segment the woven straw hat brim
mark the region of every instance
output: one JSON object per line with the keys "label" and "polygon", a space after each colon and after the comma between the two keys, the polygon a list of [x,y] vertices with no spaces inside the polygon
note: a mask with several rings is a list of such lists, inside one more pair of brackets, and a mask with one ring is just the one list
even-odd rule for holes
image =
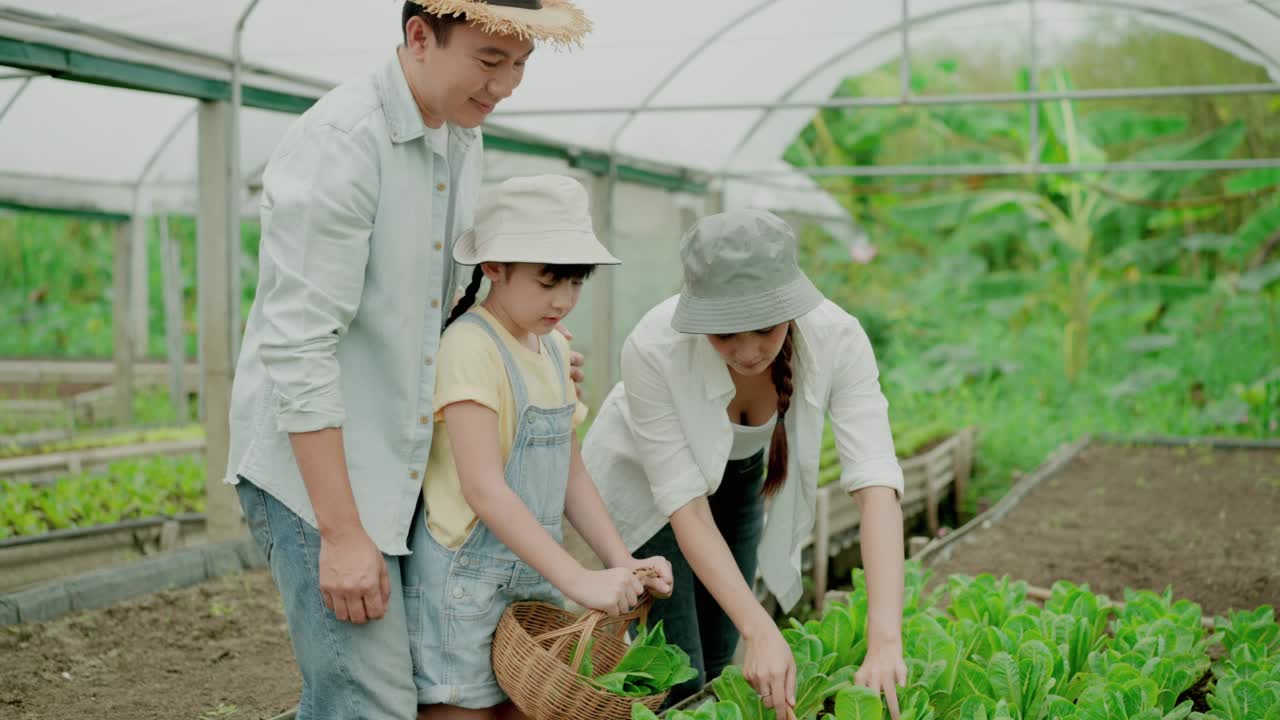
{"label": "woven straw hat brim", "polygon": [[546,42],[565,48],[581,46],[582,41],[592,28],[592,22],[581,9],[567,0],[542,0],[542,9],[529,9],[490,4],[473,0],[413,0],[430,13],[441,16],[465,16],[469,23],[488,33],[514,36],[520,38]]}

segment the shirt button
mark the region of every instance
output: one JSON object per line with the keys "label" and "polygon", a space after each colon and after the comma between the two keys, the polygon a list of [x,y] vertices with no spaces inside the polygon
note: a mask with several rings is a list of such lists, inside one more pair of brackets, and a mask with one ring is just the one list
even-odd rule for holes
{"label": "shirt button", "polygon": [[430,417],[425,415],[419,417],[420,424],[425,425],[430,424]]}
{"label": "shirt button", "polygon": [[419,478],[419,472],[415,470],[414,470],[409,473],[410,478],[415,480]]}
{"label": "shirt button", "polygon": [[454,598],[462,598],[464,594],[462,588],[455,588],[453,594]]}
{"label": "shirt button", "polygon": [[432,365],[433,363],[433,358],[429,355],[424,357],[424,364],[427,365]]}
{"label": "shirt button", "polygon": [[439,307],[440,303],[441,302],[437,299],[432,299],[430,303],[430,304],[433,309]]}
{"label": "shirt button", "polygon": [[445,191],[447,186],[446,183],[441,182],[436,185],[436,189],[441,192]]}
{"label": "shirt button", "polygon": [[465,567],[469,565],[469,559],[466,556],[460,557],[458,561],[460,565]]}
{"label": "shirt button", "polygon": [[444,245],[440,242],[436,242],[434,245],[434,249],[438,251],[442,250]]}

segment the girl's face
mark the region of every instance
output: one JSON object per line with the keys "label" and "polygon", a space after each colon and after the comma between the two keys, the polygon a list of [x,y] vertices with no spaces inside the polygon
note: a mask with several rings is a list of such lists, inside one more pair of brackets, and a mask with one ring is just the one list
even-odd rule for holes
{"label": "girl's face", "polygon": [[756,376],[768,370],[780,351],[788,333],[790,323],[781,323],[772,327],[753,331],[730,334],[710,334],[706,336],[711,344],[725,361],[730,370],[742,376]]}
{"label": "girl's face", "polygon": [[576,306],[584,283],[584,279],[565,279],[557,280],[549,273],[544,271],[545,265],[533,263],[484,263],[483,270],[491,283],[490,296],[514,324],[528,332],[541,336],[553,330]]}

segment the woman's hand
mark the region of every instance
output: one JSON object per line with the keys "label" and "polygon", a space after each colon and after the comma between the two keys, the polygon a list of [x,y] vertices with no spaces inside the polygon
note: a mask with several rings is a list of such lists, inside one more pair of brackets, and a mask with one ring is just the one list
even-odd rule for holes
{"label": "woman's hand", "polygon": [[638,604],[638,597],[643,591],[643,585],[630,569],[621,567],[595,571],[581,570],[574,578],[568,586],[560,589],[568,598],[584,608],[603,612],[612,618],[627,613]]}
{"label": "woman's hand", "polygon": [[790,709],[795,705],[796,681],[796,666],[792,651],[777,627],[771,621],[760,625],[758,631],[743,635],[747,646],[743,670],[745,678],[760,695],[766,708],[772,708],[779,720],[794,717]]}
{"label": "woman's hand", "polygon": [[899,716],[899,706],[896,689],[907,685],[907,669],[904,661],[900,633],[897,637],[878,641],[869,640],[868,650],[864,661],[855,674],[855,684],[869,688],[884,696],[891,718],[897,720]]}
{"label": "woman's hand", "polygon": [[654,574],[641,578],[645,588],[654,598],[667,598],[671,595],[674,585],[671,563],[659,555],[647,558],[639,559],[631,557],[621,563],[619,567],[627,567],[634,572],[640,570],[651,570]]}

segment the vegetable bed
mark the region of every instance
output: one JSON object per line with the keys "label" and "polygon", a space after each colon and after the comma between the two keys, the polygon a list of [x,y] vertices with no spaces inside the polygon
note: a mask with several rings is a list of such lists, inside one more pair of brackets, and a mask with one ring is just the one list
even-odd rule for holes
{"label": "vegetable bed", "polygon": [[[1027,583],[993,576],[952,576],[929,592],[929,573],[913,562],[908,570],[903,639],[909,679],[907,688],[899,692],[903,720],[983,719],[1180,720],[1187,717],[1214,720],[1271,720],[1280,716],[1280,628],[1270,605],[1217,618],[1212,631],[1205,629],[1200,606],[1167,593],[1126,589],[1122,605],[1065,580],[1055,583],[1043,607],[1029,599]],[[853,672],[865,655],[866,594],[862,574],[854,571],[854,589],[845,601],[831,604],[821,618],[802,624],[794,621],[784,633],[798,661],[797,717],[801,719],[878,720],[889,715],[874,692],[852,685]],[[666,714],[667,720],[775,720],[735,667],[730,668],[700,697]],[[639,708],[632,718],[646,720],[653,717]]]}

